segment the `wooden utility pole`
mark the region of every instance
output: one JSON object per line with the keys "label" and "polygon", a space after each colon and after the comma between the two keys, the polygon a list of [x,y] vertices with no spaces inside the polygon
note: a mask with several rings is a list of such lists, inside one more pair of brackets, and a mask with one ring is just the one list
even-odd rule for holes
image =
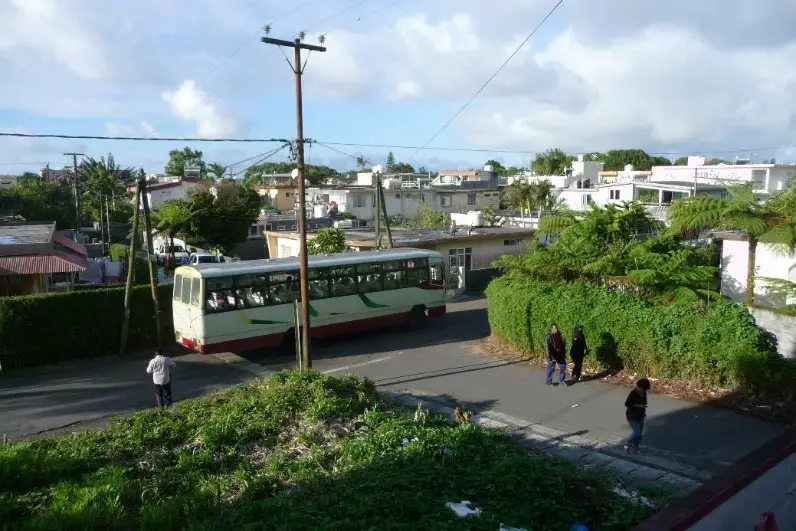
{"label": "wooden utility pole", "polygon": [[156,273],[152,259],[154,252],[153,248],[151,220],[146,180],[143,176],[143,170],[141,170],[138,187],[140,191],[143,208],[146,235],[147,257],[154,311],[154,316],[156,328],[158,349],[163,347],[158,295],[157,278]]}
{"label": "wooden utility pole", "polygon": [[[306,244],[306,215],[305,192],[304,163],[303,110],[302,101],[302,75],[307,62],[302,65],[301,58],[301,50],[325,52],[326,47],[302,43],[301,39],[297,38],[292,41],[262,37],[261,42],[282,47],[294,48],[294,60],[292,64],[287,60],[295,76],[297,124],[296,153],[298,176],[299,211],[297,216],[300,236],[300,257],[299,266],[301,313],[302,370],[308,370],[312,369],[310,345],[310,310],[308,276],[308,260]],[[270,27],[267,27],[266,32],[270,31]]]}
{"label": "wooden utility pole", "polygon": [[377,185],[382,211],[384,217],[385,227],[388,243],[388,248],[393,249],[393,242],[386,205],[385,197],[380,174],[377,177]]}
{"label": "wooden utility pole", "polygon": [[131,239],[129,250],[128,259],[127,281],[126,286],[124,304],[124,316],[119,351],[119,356],[123,356],[126,350],[129,328],[130,310],[132,289],[135,277],[136,255],[136,240],[139,224],[139,217],[141,201],[141,184],[139,180],[136,189],[136,193],[135,208],[133,217]]}
{"label": "wooden utility pole", "polygon": [[381,211],[381,197],[379,191],[379,184],[380,180],[379,173],[375,174],[376,182],[374,187],[375,191],[374,198],[375,222],[375,241],[376,249],[381,249],[381,225],[380,221]]}
{"label": "wooden utility pole", "polygon": [[111,225],[109,207],[109,203],[107,195],[103,194],[105,205],[105,215],[107,231],[107,251],[110,255],[110,248],[112,240],[111,231]]}
{"label": "wooden utility pole", "polygon": [[86,156],[82,153],[76,153],[73,152],[69,153],[64,153],[65,156],[72,156],[73,160],[73,186],[75,198],[75,206],[76,210],[75,215],[75,240],[77,243],[80,224],[80,205],[79,196],[78,175],[77,156]]}

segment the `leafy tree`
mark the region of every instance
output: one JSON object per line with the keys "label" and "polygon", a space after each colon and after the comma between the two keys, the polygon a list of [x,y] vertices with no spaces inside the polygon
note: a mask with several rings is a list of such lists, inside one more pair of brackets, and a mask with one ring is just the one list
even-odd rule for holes
{"label": "leafy tree", "polygon": [[220,179],[224,178],[224,175],[226,171],[226,167],[222,164],[218,162],[213,162],[207,166],[207,171],[208,175],[210,175],[215,179]]}
{"label": "leafy tree", "polygon": [[393,169],[396,163],[394,155],[392,151],[390,151],[387,156],[386,163],[386,172],[389,173],[394,173],[394,169]]}
{"label": "leafy tree", "polygon": [[174,238],[181,237],[186,240],[191,226],[191,216],[192,214],[189,201],[185,200],[170,200],[165,202],[152,212],[153,222],[153,226],[157,232],[169,238],[170,247],[174,247]]}
{"label": "leafy tree", "polygon": [[450,226],[450,215],[446,213],[437,212],[432,209],[425,203],[421,203],[418,208],[417,212],[412,216],[403,220],[401,226],[412,229],[435,229],[439,230],[446,229]]}
{"label": "leafy tree", "polygon": [[500,217],[495,212],[491,207],[487,206],[482,209],[484,217],[484,221],[487,226],[494,226],[498,221]]}
{"label": "leafy tree", "polygon": [[208,249],[216,249],[225,253],[230,252],[235,245],[246,240],[251,225],[259,216],[260,198],[255,191],[229,184],[217,186],[215,196],[207,189],[200,189],[191,194],[188,200],[188,208],[190,212],[186,239]]}
{"label": "leafy tree", "polygon": [[650,167],[655,166],[668,166],[672,165],[672,161],[665,157],[661,156],[650,156]]}
{"label": "leafy tree", "polygon": [[325,228],[319,230],[315,236],[307,241],[307,249],[308,255],[324,255],[348,252],[353,249],[347,244],[344,231],[337,228]]}
{"label": "leafy tree", "polygon": [[415,173],[415,169],[411,164],[404,162],[398,162],[393,165],[392,169],[392,173],[400,174],[404,173],[413,174]]}
{"label": "leafy tree", "polygon": [[518,181],[507,187],[502,192],[502,196],[505,201],[514,208],[519,209],[522,215],[526,214],[530,215],[532,210],[538,209],[541,217],[542,212],[555,210],[559,206],[553,194],[553,185],[549,181],[545,180],[540,182],[536,182],[529,184],[523,181]]}
{"label": "leafy tree", "polygon": [[356,164],[360,171],[364,171],[365,168],[367,164],[367,160],[365,159],[363,155],[360,154],[360,155],[356,157]]}
{"label": "leafy tree", "polygon": [[[709,165],[730,164],[732,164],[728,161],[723,159],[716,158],[712,158],[706,163]],[[774,159],[771,159],[771,163],[774,163]]]}
{"label": "leafy tree", "polygon": [[8,189],[0,189],[0,213],[11,216],[18,215],[31,222],[56,222],[56,227],[61,229],[73,227],[75,222],[75,201],[72,189],[68,184],[42,179],[35,175],[31,174],[20,179],[15,187]]}
{"label": "leafy tree", "polygon": [[416,172],[420,174],[425,174],[429,173],[429,172],[425,166],[419,166],[421,167],[417,168]]}
{"label": "leafy tree", "polygon": [[679,157],[674,161],[674,165],[682,166],[686,166],[688,161],[688,158],[686,157]]}
{"label": "leafy tree", "polygon": [[642,171],[647,171],[651,169],[653,160],[645,151],[638,149],[631,149],[627,150],[611,150],[606,155],[604,170],[609,171],[619,171],[624,169],[625,165],[630,164],[637,170]]}
{"label": "leafy tree", "polygon": [[558,148],[550,149],[542,153],[538,153],[531,165],[533,172],[539,175],[561,175],[574,159],[574,157],[568,155]]}
{"label": "leafy tree", "polygon": [[584,160],[588,161],[605,162],[607,157],[606,153],[596,152],[592,152],[584,155]]}
{"label": "leafy tree", "polygon": [[670,213],[671,229],[678,233],[707,230],[725,230],[739,232],[748,239],[748,254],[746,303],[750,305],[754,303],[754,293],[756,273],[756,250],[759,243],[771,244],[792,253],[796,244],[796,196],[793,190],[772,198],[760,200],[749,185],[728,187],[727,197],[699,196],[678,200],[672,205]]}
{"label": "leafy tree", "polygon": [[186,166],[200,166],[200,173],[202,177],[206,176],[206,165],[203,159],[203,152],[198,150],[193,150],[187,146],[180,150],[177,149],[169,151],[169,159],[165,167],[165,174],[172,176],[184,176]]}

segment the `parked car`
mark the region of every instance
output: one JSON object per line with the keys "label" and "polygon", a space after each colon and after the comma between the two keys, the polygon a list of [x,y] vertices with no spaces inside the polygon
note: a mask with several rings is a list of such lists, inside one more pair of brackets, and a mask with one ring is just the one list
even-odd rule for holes
{"label": "parked car", "polygon": [[227,261],[224,256],[218,256],[212,253],[202,252],[204,253],[194,253],[190,255],[189,263],[192,265],[204,264],[209,263],[223,263]]}
{"label": "parked car", "polygon": [[166,244],[162,244],[155,249],[155,260],[159,263],[164,263],[166,259],[171,257],[173,255],[175,262],[180,263],[187,263],[189,259],[189,255],[182,246],[178,245],[170,246]]}

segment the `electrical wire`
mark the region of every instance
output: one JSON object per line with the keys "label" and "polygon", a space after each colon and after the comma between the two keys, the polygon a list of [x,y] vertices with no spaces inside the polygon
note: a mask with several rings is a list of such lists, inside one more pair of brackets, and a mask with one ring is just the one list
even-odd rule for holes
{"label": "electrical wire", "polygon": [[291,142],[287,139],[273,138],[207,138],[185,137],[152,137],[130,136],[77,135],[57,134],[37,134],[10,132],[0,132],[0,137],[41,138],[76,139],[90,140],[155,141],[188,142],[226,142],[249,143],[271,143],[275,142],[286,143]]}
{"label": "electrical wire", "polygon": [[519,52],[525,45],[546,22],[553,14],[563,2],[565,0],[559,0],[542,20],[528,35],[511,54],[486,81],[453,115],[443,126],[426,141],[418,151],[426,147],[438,137],[480,94],[495,78]]}

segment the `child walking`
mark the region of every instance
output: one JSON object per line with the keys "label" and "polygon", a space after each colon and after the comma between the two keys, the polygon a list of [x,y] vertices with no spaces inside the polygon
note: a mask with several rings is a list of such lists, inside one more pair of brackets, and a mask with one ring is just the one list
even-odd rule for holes
{"label": "child walking", "polygon": [[629,394],[625,402],[626,412],[626,418],[631,428],[632,433],[628,439],[624,450],[628,453],[638,454],[640,445],[642,440],[645,422],[647,405],[647,392],[651,386],[650,382],[647,378],[643,378],[637,381],[636,386]]}

